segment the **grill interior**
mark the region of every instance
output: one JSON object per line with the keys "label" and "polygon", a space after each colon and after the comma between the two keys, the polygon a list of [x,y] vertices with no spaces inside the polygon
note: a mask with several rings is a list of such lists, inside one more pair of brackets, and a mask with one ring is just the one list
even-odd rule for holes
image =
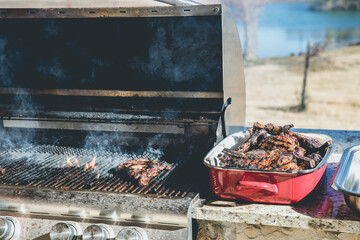
{"label": "grill interior", "polygon": [[145,158],[161,161],[165,161],[168,156],[155,152],[145,151],[139,154],[124,152],[96,151],[87,149],[83,149],[50,145],[31,145],[24,147],[11,147],[4,145],[0,147],[1,151],[0,156],[0,165],[2,172],[0,175],[0,183],[5,185],[16,186],[22,186],[40,188],[50,188],[64,190],[82,190],[108,192],[116,192],[144,194],[154,194],[159,196],[184,197],[188,194],[192,187],[191,182],[184,182],[183,177],[184,168],[181,163],[172,163],[173,168],[170,170],[165,170],[151,180],[147,186],[141,187],[133,180],[117,171],[116,167],[120,162],[132,159]]}
{"label": "grill interior", "polygon": [[[0,176],[0,186],[19,186],[43,189],[49,188],[67,191],[92,191],[147,194],[170,197],[184,197],[203,192],[207,188],[208,170],[202,163],[202,158],[215,143],[217,126],[223,103],[223,39],[221,11],[204,6],[204,13],[192,15],[195,10],[185,17],[176,15],[177,10],[171,7],[162,17],[144,16],[136,11],[136,17],[117,16],[105,19],[103,15],[93,18],[83,15],[84,9],[73,9],[76,15],[50,17],[46,10],[40,15],[23,18],[22,13],[15,10],[0,21],[0,34],[5,40],[3,53],[8,61],[3,67],[6,74],[0,75],[0,142],[8,142],[11,146],[0,146],[0,168],[6,169]],[[173,168],[158,175],[146,187],[141,187],[132,179],[116,171],[116,166],[123,161],[138,158],[148,158],[172,164]],[[85,166],[89,166],[95,157],[96,166],[85,170]],[[150,151],[149,146],[160,151]],[[193,53],[202,53],[199,58]]]}

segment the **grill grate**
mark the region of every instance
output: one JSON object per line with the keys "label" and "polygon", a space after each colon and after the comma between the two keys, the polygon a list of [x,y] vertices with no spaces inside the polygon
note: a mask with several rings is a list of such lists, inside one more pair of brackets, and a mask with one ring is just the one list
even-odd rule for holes
{"label": "grill grate", "polygon": [[4,174],[0,173],[0,183],[5,185],[20,186],[43,188],[53,188],[63,190],[84,190],[108,192],[119,192],[143,194],[154,194],[164,196],[170,196],[185,197],[190,190],[190,186],[179,184],[177,180],[171,179],[171,175],[179,167],[174,164],[172,169],[162,171],[159,175],[152,179],[147,186],[140,186],[132,180],[126,176],[119,174],[114,170],[120,162],[125,161],[130,159],[145,158],[161,161],[161,155],[145,152],[141,154],[118,153],[112,152],[73,148],[49,145],[38,145],[18,148],[11,148],[1,147],[0,156],[0,167],[6,170]]}

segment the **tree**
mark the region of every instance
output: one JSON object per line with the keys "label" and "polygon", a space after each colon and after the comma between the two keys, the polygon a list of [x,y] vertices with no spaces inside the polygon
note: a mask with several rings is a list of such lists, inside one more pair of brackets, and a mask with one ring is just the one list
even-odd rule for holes
{"label": "tree", "polygon": [[323,11],[338,10],[360,10],[360,0],[312,0],[311,3],[311,8],[315,10]]}

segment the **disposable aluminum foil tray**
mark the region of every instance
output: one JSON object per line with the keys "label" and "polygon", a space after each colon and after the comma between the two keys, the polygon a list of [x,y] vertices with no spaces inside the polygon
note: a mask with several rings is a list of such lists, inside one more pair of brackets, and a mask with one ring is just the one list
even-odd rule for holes
{"label": "disposable aluminum foil tray", "polygon": [[360,170],[360,145],[356,145],[358,146],[353,146],[346,149],[341,157],[340,162],[332,180],[331,185],[334,189],[344,194],[345,201],[347,202],[348,206],[359,214],[360,214],[360,174],[359,176]]}

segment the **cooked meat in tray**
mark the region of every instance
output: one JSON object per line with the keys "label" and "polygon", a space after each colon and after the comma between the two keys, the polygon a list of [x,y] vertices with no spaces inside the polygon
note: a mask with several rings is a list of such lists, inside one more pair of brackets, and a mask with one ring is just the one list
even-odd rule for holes
{"label": "cooked meat in tray", "polygon": [[218,157],[222,166],[235,167],[250,169],[278,170],[282,171],[311,169],[318,165],[322,159],[329,144],[328,141],[322,144],[318,140],[296,133],[291,132],[290,129],[294,125],[276,126],[272,124],[263,125],[256,122],[249,130],[250,136],[248,140],[238,148],[234,150],[225,147],[222,152]]}

